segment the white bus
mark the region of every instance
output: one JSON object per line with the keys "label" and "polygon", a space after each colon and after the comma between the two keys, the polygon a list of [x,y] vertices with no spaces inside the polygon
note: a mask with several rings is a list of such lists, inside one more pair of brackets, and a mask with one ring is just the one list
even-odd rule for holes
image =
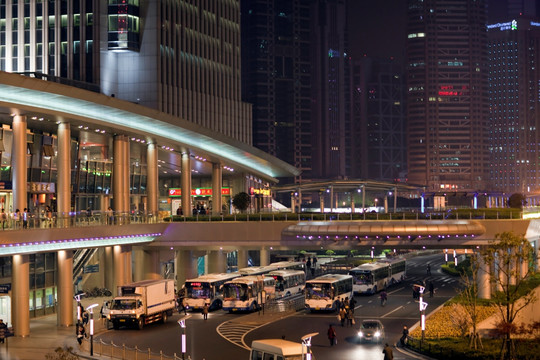
{"label": "white bus", "polygon": [[275,282],[274,278],[265,276],[242,276],[226,282],[223,286],[223,310],[231,312],[242,311],[255,311],[259,309],[261,305],[262,297],[273,298],[275,294]]}
{"label": "white bus", "polygon": [[275,262],[270,264],[269,266],[272,267],[277,270],[284,269],[301,270],[305,271],[306,267],[304,262],[298,261],[282,261],[278,262]]}
{"label": "white bus", "polygon": [[353,288],[355,293],[367,293],[372,294],[385,289],[389,286],[402,281],[405,275],[406,269],[406,259],[384,259],[376,262],[363,264],[350,270],[349,273],[353,278]]}
{"label": "white bus", "polygon": [[226,282],[240,276],[240,274],[236,272],[232,273],[216,273],[206,274],[193,279],[187,279],[184,285],[185,293],[185,298],[187,306],[192,309],[202,309],[205,303],[208,304],[210,310],[218,309],[222,307],[223,298],[222,285]]}
{"label": "white bus", "polygon": [[343,302],[346,298],[351,299],[353,295],[353,279],[351,275],[337,274],[328,274],[306,281],[305,290],[305,307],[311,311],[319,310],[332,311],[339,310],[338,301]]}
{"label": "white bus", "polygon": [[300,270],[293,270],[288,269],[284,270],[274,270],[265,275],[274,278],[276,282],[275,287],[275,294],[276,298],[286,297],[291,295],[301,293],[304,291],[306,279],[306,275],[304,271]]}
{"label": "white bus", "polygon": [[251,267],[247,267],[239,269],[238,272],[240,275],[245,276],[263,275],[266,274],[275,269],[274,267],[270,266],[249,266]]}

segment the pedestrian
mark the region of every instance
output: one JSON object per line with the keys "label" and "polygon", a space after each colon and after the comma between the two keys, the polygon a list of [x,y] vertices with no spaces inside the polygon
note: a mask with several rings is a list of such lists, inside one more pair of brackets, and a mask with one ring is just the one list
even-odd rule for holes
{"label": "pedestrian", "polygon": [[334,344],[337,344],[337,335],[336,331],[330,323],[327,333],[330,344],[330,346],[334,346]]}
{"label": "pedestrian", "polygon": [[20,211],[21,210],[17,209],[16,210],[13,216],[14,224],[14,228],[17,229],[18,229],[20,225],[19,221],[21,220]]}
{"label": "pedestrian", "polygon": [[86,332],[84,326],[82,325],[77,325],[79,326],[77,334],[77,340],[80,346],[81,344],[82,346],[82,341],[85,336],[86,336]]}
{"label": "pedestrian", "polygon": [[354,314],[356,302],[354,298],[354,296],[352,297],[351,298],[349,302],[349,306],[352,311],[353,315]]}
{"label": "pedestrian", "polygon": [[349,307],[349,299],[347,296],[342,303],[342,307],[343,307],[347,310]]}
{"label": "pedestrian", "polygon": [[400,342],[402,346],[405,346],[409,332],[409,331],[406,325],[405,327],[404,325],[402,333],[402,337],[400,338]]}
{"label": "pedestrian", "polygon": [[310,274],[311,272],[311,265],[312,267],[311,257],[308,257],[306,264],[306,268],[309,272]]}
{"label": "pedestrian", "polygon": [[208,309],[208,305],[209,304],[205,303],[202,310],[203,315],[203,319],[206,320],[207,320],[208,316],[209,308]]}
{"label": "pedestrian", "polygon": [[351,309],[350,307],[349,307],[346,313],[347,324],[348,328],[350,326],[351,328],[354,324],[354,314]]}
{"label": "pedestrian", "polygon": [[341,307],[341,309],[339,311],[339,316],[342,328],[343,326],[344,328],[345,320],[346,322],[347,313],[345,309],[345,307]]}
{"label": "pedestrian", "polygon": [[89,320],[89,315],[87,311],[84,311],[83,315],[82,316],[83,319],[82,320],[83,325],[87,325]]}
{"label": "pedestrian", "polygon": [[7,219],[7,214],[5,212],[4,208],[2,208],[1,211],[0,215],[2,224],[2,230],[4,230],[6,225]]}
{"label": "pedestrian", "polygon": [[431,275],[431,268],[430,264],[427,264],[427,275]]}
{"label": "pedestrian", "polygon": [[7,333],[7,324],[4,323],[2,318],[1,320],[0,318],[0,343],[4,343]]}
{"label": "pedestrian", "polygon": [[178,302],[179,303],[178,310],[179,314],[183,309],[184,315],[187,315],[187,310],[188,306],[187,305],[187,301],[185,297],[185,296],[182,295],[179,299]]}
{"label": "pedestrian", "polygon": [[381,305],[382,306],[384,306],[386,304],[387,300],[387,295],[386,291],[383,290],[380,295]]}
{"label": "pedestrian", "polygon": [[433,297],[434,293],[434,286],[432,281],[430,281],[428,286],[429,288],[430,297]]}
{"label": "pedestrian", "polygon": [[391,347],[390,347],[388,343],[386,343],[384,348],[382,352],[383,352],[384,356],[384,360],[392,360],[394,359],[393,355],[393,351]]}
{"label": "pedestrian", "polygon": [[315,271],[317,263],[317,259],[314,255],[312,263],[313,270],[314,269]]}

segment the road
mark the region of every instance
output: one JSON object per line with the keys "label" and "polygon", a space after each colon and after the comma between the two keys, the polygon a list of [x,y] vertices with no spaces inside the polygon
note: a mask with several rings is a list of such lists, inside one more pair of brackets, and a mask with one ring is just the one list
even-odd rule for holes
{"label": "road", "polygon": [[[382,350],[384,344],[358,344],[357,329],[362,319],[373,318],[381,320],[385,327],[386,337],[383,342],[394,343],[398,342],[403,326],[411,327],[420,320],[418,300],[412,300],[412,284],[420,283],[424,280],[433,281],[435,288],[435,296],[431,299],[428,293],[424,300],[429,304],[425,313],[433,311],[454,295],[459,285],[459,279],[446,275],[440,271],[440,266],[444,261],[444,254],[438,254],[413,258],[407,262],[407,277],[402,283],[388,289],[388,303],[381,307],[378,295],[355,296],[357,303],[355,311],[356,326],[342,328],[334,313],[312,313],[300,311],[282,319],[263,325],[250,320],[254,317],[217,311],[210,313],[208,320],[203,320],[201,314],[196,312],[186,322],[187,352],[193,360],[248,359],[248,348],[252,340],[256,339],[284,337],[289,340],[299,341],[303,335],[314,332],[319,332],[318,336],[314,337],[312,349],[316,359],[383,359]],[[129,329],[110,330],[98,336],[102,341],[134,348],[136,344],[139,349],[151,348],[153,353],[162,350],[166,355],[181,354],[180,338],[182,329],[176,322],[180,315],[175,315],[165,324],[155,324],[147,326],[141,331]],[[330,347],[326,334],[329,323],[337,329],[338,341],[336,346]],[[395,359],[413,359],[414,357],[395,351]],[[426,264],[431,263],[432,276],[426,276]],[[233,325],[226,327],[219,325],[230,320],[235,320]]]}

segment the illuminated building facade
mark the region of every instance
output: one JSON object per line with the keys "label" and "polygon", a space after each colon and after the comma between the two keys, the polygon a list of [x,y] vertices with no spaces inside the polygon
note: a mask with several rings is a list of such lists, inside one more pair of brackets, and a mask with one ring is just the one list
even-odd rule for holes
{"label": "illuminated building facade", "polygon": [[491,176],[493,189],[508,193],[519,192],[525,194],[538,191],[540,184],[539,169],[540,141],[538,131],[540,118],[539,99],[540,86],[538,82],[540,75],[540,22],[525,18],[517,18],[510,21],[488,25],[489,51],[489,78],[490,124]]}
{"label": "illuminated building facade", "polygon": [[408,5],[407,60],[407,95],[408,179],[409,183],[425,186],[427,191],[462,191],[487,189],[489,176],[488,99],[486,66],[487,62],[486,1],[452,0],[409,0]]}
{"label": "illuminated building facade", "polygon": [[251,144],[251,106],[241,101],[240,84],[240,2],[220,0],[207,1],[127,0],[1,0],[0,5],[0,71],[35,74],[51,79],[71,80],[78,87],[86,88],[161,111],[211,129],[249,144]]}

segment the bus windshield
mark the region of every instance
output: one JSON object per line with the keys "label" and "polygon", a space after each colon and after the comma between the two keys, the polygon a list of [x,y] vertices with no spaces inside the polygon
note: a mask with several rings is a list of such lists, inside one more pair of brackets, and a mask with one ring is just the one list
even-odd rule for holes
{"label": "bus windshield", "polygon": [[212,293],[212,289],[208,283],[196,282],[188,282],[185,284],[186,288],[186,295],[188,298],[199,299],[197,298],[204,299],[212,298],[213,294]]}
{"label": "bus windshield", "polygon": [[372,284],[373,282],[373,277],[371,272],[367,271],[351,271],[349,274],[353,276],[353,281],[354,283],[359,285],[364,284]]}
{"label": "bus windshield", "polygon": [[225,284],[223,288],[224,300],[232,300],[236,299],[243,300],[247,300],[249,297],[249,289],[246,284],[228,283],[229,284]]}
{"label": "bus windshield", "polygon": [[333,292],[331,284],[323,283],[306,283],[305,290],[306,288],[306,299],[324,299],[333,298]]}

